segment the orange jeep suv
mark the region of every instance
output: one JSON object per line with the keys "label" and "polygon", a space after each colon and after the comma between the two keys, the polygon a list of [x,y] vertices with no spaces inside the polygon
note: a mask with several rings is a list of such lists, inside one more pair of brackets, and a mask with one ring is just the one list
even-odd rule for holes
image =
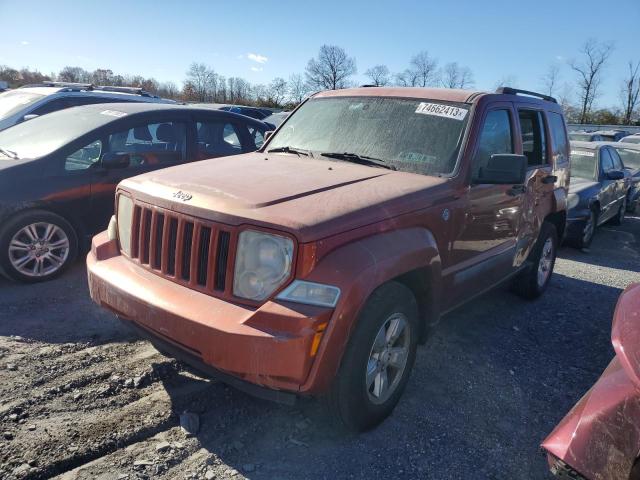
{"label": "orange jeep suv", "polygon": [[446,89],[362,88],[320,92],[302,103],[269,138],[258,152],[163,169],[121,181],[116,194],[116,213],[107,230],[95,237],[87,261],[92,299],[138,329],[161,350],[247,392],[288,403],[303,395],[322,396],[339,421],[352,430],[370,429],[391,413],[406,386],[418,346],[442,315],[500,283],[511,280],[515,290],[529,299],[541,295],[549,283],[559,242],[565,232],[567,187],[569,182],[569,147],[562,109],[552,97],[506,88],[490,93]]}

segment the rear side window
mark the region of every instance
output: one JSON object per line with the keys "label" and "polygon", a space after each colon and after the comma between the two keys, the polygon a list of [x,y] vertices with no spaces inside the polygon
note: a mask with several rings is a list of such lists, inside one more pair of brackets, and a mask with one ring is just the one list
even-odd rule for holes
{"label": "rear side window", "polygon": [[56,111],[68,108],[74,106],[69,98],[57,98],[50,101],[42,105],[31,112],[31,114],[40,115],[44,115]]}
{"label": "rear side window", "polygon": [[141,125],[110,135],[107,142],[107,151],[128,153],[130,157],[130,167],[164,165],[179,163],[185,160],[186,148],[186,127],[184,123],[176,122],[162,122]]}
{"label": "rear side window", "polygon": [[549,112],[548,117],[549,124],[552,140],[552,146],[553,158],[556,164],[568,161],[567,155],[568,145],[568,140],[566,134],[565,126],[563,118],[560,114]]}
{"label": "rear side window", "polygon": [[204,122],[197,122],[196,126],[197,132],[197,159],[203,159],[234,155],[242,153],[241,136],[237,126],[223,120],[212,120]]}
{"label": "rear side window", "polygon": [[543,116],[541,112],[533,110],[519,110],[519,115],[523,148],[523,154],[527,157],[528,165],[533,166],[543,165],[547,163],[546,146],[546,140]]}
{"label": "rear side window", "polygon": [[477,179],[481,168],[486,167],[492,154],[514,154],[512,129],[509,110],[493,110],[488,113],[485,119],[479,139],[478,144],[478,148],[475,155],[472,167],[472,179]]}

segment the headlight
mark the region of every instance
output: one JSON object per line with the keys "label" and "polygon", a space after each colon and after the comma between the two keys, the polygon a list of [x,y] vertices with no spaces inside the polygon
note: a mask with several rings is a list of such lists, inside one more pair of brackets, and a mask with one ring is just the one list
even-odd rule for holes
{"label": "headlight", "polygon": [[108,226],[107,233],[108,239],[111,240],[117,240],[118,236],[117,227],[117,223],[115,215],[113,215],[110,219]]}
{"label": "headlight", "polygon": [[333,308],[337,303],[340,296],[340,289],[334,286],[309,282],[306,281],[296,280],[278,295],[277,299],[306,304]]}
{"label": "headlight", "polygon": [[129,256],[131,255],[131,232],[133,212],[134,209],[133,202],[129,197],[121,194],[118,198],[117,225],[118,237],[122,251]]}
{"label": "headlight", "polygon": [[234,282],[234,295],[240,297],[258,301],[264,300],[282,285],[288,278],[291,272],[291,268],[293,252],[293,241],[287,237],[250,230],[244,230],[239,236],[235,263]]}
{"label": "headlight", "polygon": [[580,199],[578,195],[573,193],[568,195],[567,202],[567,209],[571,209],[575,208],[578,204]]}

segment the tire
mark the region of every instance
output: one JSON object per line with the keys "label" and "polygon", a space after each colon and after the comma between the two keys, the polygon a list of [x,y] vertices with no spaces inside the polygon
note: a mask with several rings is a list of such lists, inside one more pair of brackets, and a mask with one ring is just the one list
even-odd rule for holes
{"label": "tire", "polygon": [[580,249],[585,249],[589,248],[592,242],[597,226],[598,216],[598,212],[594,209],[591,210],[591,215],[584,228],[580,237],[575,240],[575,246]]}
{"label": "tire", "polygon": [[623,223],[625,215],[627,208],[627,199],[626,194],[625,196],[617,214],[609,221],[613,225],[620,225]]}
{"label": "tire", "polygon": [[[330,414],[339,426],[351,431],[361,432],[373,428],[390,415],[402,395],[414,363],[419,335],[418,308],[415,297],[408,288],[396,282],[391,282],[381,286],[373,292],[364,307],[357,321],[357,325],[349,341],[338,372],[328,393],[324,398],[325,404]],[[406,354],[393,357],[384,334],[392,334],[394,327],[405,326],[390,346],[397,349],[403,348]],[[384,377],[387,381],[387,390],[379,387],[384,387]],[[402,363],[402,367],[392,365]]]}
{"label": "tire", "polygon": [[528,261],[530,265],[526,267],[524,271],[517,276],[513,284],[513,290],[519,295],[527,299],[535,299],[542,295],[546,289],[552,275],[556,257],[558,244],[557,231],[554,225],[548,222],[543,222],[538,239],[529,257]]}
{"label": "tire", "polygon": [[7,277],[15,281],[30,283],[48,281],[62,274],[76,258],[78,250],[78,242],[75,230],[67,220],[51,212],[40,210],[33,210],[20,213],[9,219],[0,230],[0,266]]}

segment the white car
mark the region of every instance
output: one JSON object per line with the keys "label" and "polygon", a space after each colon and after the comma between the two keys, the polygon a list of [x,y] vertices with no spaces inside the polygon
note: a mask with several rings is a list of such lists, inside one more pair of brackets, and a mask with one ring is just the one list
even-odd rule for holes
{"label": "white car", "polygon": [[68,83],[60,82],[45,82],[41,84],[24,86],[20,88],[0,93],[0,131],[22,122],[41,115],[70,107],[101,103],[132,102],[172,103],[176,102],[153,95],[140,88],[109,86],[96,86],[89,84]]}

